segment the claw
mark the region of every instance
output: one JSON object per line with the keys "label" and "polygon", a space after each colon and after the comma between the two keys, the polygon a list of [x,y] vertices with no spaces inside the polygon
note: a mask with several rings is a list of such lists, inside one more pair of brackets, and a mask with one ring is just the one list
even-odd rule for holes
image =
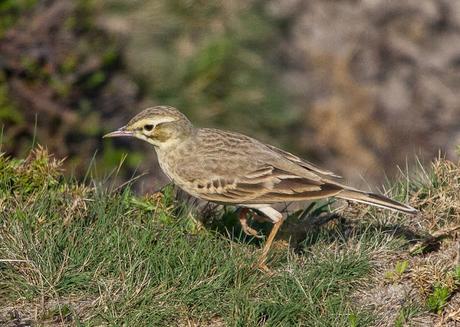
{"label": "claw", "polygon": [[247,214],[249,210],[250,209],[244,208],[243,208],[240,213],[239,216],[240,223],[243,231],[246,235],[252,236],[258,238],[263,238],[263,236],[259,235],[257,231],[249,226],[247,222]]}
{"label": "claw", "polygon": [[246,224],[246,225],[241,224],[243,230],[246,235],[252,236],[258,238],[263,238],[263,236],[258,234],[258,232],[254,229],[250,227]]}

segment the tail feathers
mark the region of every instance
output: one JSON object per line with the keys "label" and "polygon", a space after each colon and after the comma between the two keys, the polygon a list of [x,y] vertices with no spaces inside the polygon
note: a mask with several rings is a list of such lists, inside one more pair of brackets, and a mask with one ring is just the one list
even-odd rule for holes
{"label": "tail feathers", "polygon": [[389,209],[402,212],[409,214],[415,214],[419,211],[412,207],[398,202],[381,195],[354,190],[345,190],[336,195],[337,198],[354,201],[371,205],[382,208]]}

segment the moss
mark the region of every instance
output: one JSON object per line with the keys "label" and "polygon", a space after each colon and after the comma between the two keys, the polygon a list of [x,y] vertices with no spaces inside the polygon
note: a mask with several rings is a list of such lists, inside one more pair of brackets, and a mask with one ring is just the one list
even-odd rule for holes
{"label": "moss", "polygon": [[8,88],[4,75],[0,71],[0,121],[2,125],[6,123],[13,124],[19,124],[24,122],[24,118],[20,111],[9,95]]}
{"label": "moss", "polygon": [[2,196],[19,192],[26,195],[37,191],[56,188],[59,183],[59,179],[61,175],[61,162],[55,159],[42,147],[38,147],[36,150],[32,151],[27,159],[23,160],[11,160],[6,157],[4,153],[0,155],[0,189],[4,192]]}
{"label": "moss", "polygon": [[37,0],[4,0],[0,2],[0,39],[6,31],[13,26],[22,14],[27,11],[31,9],[37,2]]}

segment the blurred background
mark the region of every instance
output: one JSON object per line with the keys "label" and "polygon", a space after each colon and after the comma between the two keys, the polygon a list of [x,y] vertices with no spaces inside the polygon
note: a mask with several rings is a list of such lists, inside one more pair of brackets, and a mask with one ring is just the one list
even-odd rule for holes
{"label": "blurred background", "polygon": [[166,181],[159,173],[152,147],[140,141],[116,139],[102,140],[101,135],[125,124],[132,116],[148,106],[163,104],[175,106],[185,113],[197,125],[235,130],[283,148],[341,174],[356,186],[377,186],[397,173],[397,166],[413,165],[417,156],[424,163],[441,153],[453,159],[460,137],[460,1],[450,0],[282,0],[241,0],[223,1],[161,0],[1,0],[0,5],[0,108],[1,152],[20,157],[25,156],[33,144],[42,144],[59,158],[67,158],[65,165],[69,174],[81,178],[93,161],[101,175],[116,168],[124,154],[129,153],[119,174],[122,181],[140,173],[148,173],[136,184],[141,192],[156,190]]}

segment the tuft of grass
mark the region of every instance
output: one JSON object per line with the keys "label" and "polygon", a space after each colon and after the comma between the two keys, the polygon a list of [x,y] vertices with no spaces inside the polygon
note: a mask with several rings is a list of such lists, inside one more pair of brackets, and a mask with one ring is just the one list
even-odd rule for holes
{"label": "tuft of grass", "polygon": [[396,281],[400,279],[406,271],[409,266],[409,262],[407,260],[403,260],[396,263],[396,264],[393,271],[389,271],[385,273],[385,277],[389,280],[392,281]]}
{"label": "tuft of grass", "polygon": [[420,306],[417,305],[412,303],[407,303],[409,304],[406,304],[400,309],[394,322],[394,326],[397,327],[402,327],[406,326],[410,323],[411,319],[415,317],[420,314],[421,310]]}
{"label": "tuft of grass", "polygon": [[444,286],[438,284],[434,286],[433,292],[429,295],[426,302],[429,309],[431,311],[435,313],[439,314],[441,313],[443,308],[447,303],[448,299],[451,295],[451,291],[448,287]]}

